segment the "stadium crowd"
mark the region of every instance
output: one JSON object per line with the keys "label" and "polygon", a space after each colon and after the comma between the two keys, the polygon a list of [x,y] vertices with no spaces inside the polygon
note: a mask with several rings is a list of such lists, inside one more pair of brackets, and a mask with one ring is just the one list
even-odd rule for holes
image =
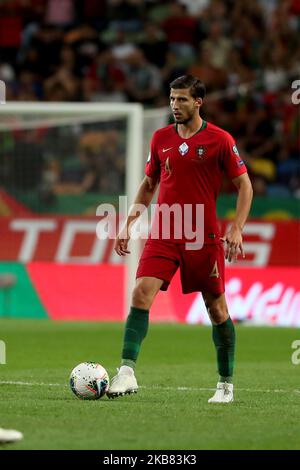
{"label": "stadium crowd", "polygon": [[292,103],[292,82],[300,77],[300,0],[179,0],[0,0],[0,79],[6,83],[8,100],[33,101],[140,102],[146,107],[160,107],[168,104],[169,82],[181,74],[190,73],[202,79],[206,85],[208,95],[203,110],[205,118],[230,131],[238,141],[239,149],[248,163],[256,195],[300,196],[299,127],[299,107]]}

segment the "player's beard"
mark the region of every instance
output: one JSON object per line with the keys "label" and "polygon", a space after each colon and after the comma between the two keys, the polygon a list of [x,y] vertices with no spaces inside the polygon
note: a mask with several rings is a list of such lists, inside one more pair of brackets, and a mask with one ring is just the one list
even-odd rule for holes
{"label": "player's beard", "polygon": [[182,124],[186,125],[192,121],[194,117],[195,113],[195,112],[194,108],[193,110],[189,111],[186,112],[184,116],[176,117],[175,115],[174,117],[176,124]]}

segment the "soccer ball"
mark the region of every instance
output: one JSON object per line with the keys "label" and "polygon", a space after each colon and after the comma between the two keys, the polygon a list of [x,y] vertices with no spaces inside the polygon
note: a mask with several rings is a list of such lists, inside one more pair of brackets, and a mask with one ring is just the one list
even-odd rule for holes
{"label": "soccer ball", "polygon": [[95,400],[100,398],[105,395],[109,387],[109,377],[107,372],[104,367],[97,363],[93,362],[83,362],[75,367],[72,371],[70,377],[70,385],[71,389],[75,395],[79,398],[87,400]]}

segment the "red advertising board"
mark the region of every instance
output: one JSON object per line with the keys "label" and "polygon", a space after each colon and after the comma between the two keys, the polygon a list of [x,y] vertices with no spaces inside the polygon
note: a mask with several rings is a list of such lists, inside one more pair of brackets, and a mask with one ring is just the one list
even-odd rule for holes
{"label": "red advertising board", "polygon": [[[113,239],[98,240],[96,230],[100,218],[92,217],[36,217],[28,215],[24,217],[0,217],[0,261],[16,261],[25,263],[32,282],[41,301],[50,317],[54,319],[75,320],[120,321],[125,318],[125,272],[124,259],[117,256],[113,249]],[[249,322],[256,324],[300,326],[300,222],[295,220],[277,222],[251,221],[246,224],[243,235],[246,258],[235,265],[228,265],[226,271],[226,296],[232,318],[236,321]],[[201,294],[196,293],[187,295],[181,294],[180,280],[178,273],[171,284],[167,293],[159,293],[151,310],[151,321],[170,321],[188,323],[209,323],[206,311]],[[222,234],[226,231],[229,222],[222,221]]]}
{"label": "red advertising board", "polygon": [[123,319],[125,308],[124,302],[125,298],[124,289],[124,266],[100,265],[96,266],[88,265],[70,265],[42,262],[34,262],[27,265],[27,270],[42,303],[50,317],[55,320],[115,321],[119,321]]}
{"label": "red advertising board", "polygon": [[[44,217],[24,217],[22,218],[0,218],[0,232],[1,236],[0,251],[0,260],[12,260],[26,263],[34,261],[52,261],[60,263],[77,263],[90,264],[109,263],[113,264],[123,262],[113,251],[113,239],[99,240],[96,236],[96,228],[100,218]],[[300,221],[265,222],[261,221],[247,223],[244,229],[244,249],[247,257],[244,261],[240,261],[240,265],[247,266],[300,266]],[[229,222],[222,221],[222,232],[224,232]]]}
{"label": "red advertising board", "polygon": [[[103,265],[94,266],[80,265],[69,265],[53,263],[35,262],[29,264],[27,268],[38,295],[49,315],[52,319],[61,320],[123,321],[126,314],[124,302],[124,284],[125,270],[123,266]],[[228,268],[226,274],[226,296],[231,317],[235,321],[259,325],[300,326],[300,268],[275,267],[261,268],[245,267],[243,268]],[[210,324],[200,292],[186,295],[181,294],[180,278],[177,272],[167,292],[159,292],[151,309],[151,322],[177,322],[193,324]]]}
{"label": "red advertising board", "polygon": [[[300,326],[300,268],[277,267],[259,268],[235,268],[227,268],[226,275],[226,299],[231,317],[234,321],[248,323],[255,325]],[[210,324],[201,293],[186,295],[179,294],[180,288],[180,281],[178,276],[170,286],[170,292],[172,303],[176,308],[176,319],[178,322]]]}

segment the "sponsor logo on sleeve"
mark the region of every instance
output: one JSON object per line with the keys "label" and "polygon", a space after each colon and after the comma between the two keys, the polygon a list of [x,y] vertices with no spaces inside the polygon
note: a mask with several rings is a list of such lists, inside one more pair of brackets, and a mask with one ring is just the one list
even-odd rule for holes
{"label": "sponsor logo on sleeve", "polygon": [[236,156],[239,156],[239,152],[236,145],[233,145],[232,149]]}
{"label": "sponsor logo on sleeve", "polygon": [[240,158],[239,152],[236,145],[233,145],[232,149],[237,158],[237,159],[236,163],[238,167],[242,166],[244,165],[244,161]]}

